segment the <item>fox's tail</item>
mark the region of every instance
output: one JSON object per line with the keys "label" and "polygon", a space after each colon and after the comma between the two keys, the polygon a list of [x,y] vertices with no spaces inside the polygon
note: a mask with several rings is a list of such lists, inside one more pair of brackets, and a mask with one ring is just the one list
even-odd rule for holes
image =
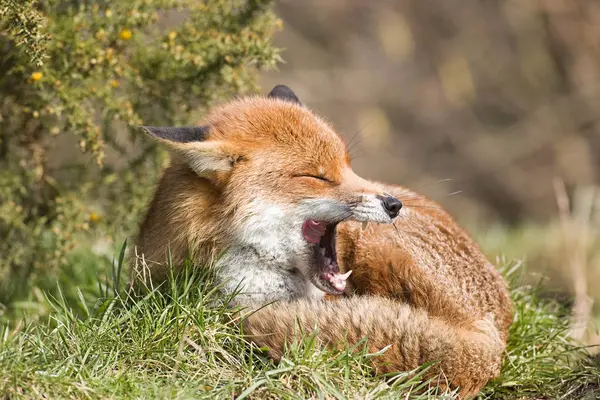
{"label": "fox's tail", "polygon": [[484,319],[473,321],[447,320],[437,317],[432,317],[425,311],[380,297],[356,297],[332,301],[319,301],[301,300],[293,302],[272,304],[249,316],[245,321],[244,330],[258,346],[268,346],[271,357],[277,360],[281,358],[285,345],[292,343],[299,338],[298,332],[311,333],[318,326],[317,337],[324,345],[334,346],[345,340],[351,345],[366,337],[369,352],[376,352],[390,346],[382,355],[373,358],[376,371],[382,373],[411,370],[429,361],[437,362],[434,373],[442,378],[441,385],[459,389],[460,397],[469,397],[477,393],[492,378],[499,374],[505,344],[492,320]]}

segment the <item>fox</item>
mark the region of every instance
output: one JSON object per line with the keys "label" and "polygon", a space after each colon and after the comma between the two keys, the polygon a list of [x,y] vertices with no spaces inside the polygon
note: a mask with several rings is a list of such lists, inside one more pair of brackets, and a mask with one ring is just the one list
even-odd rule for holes
{"label": "fox", "polygon": [[267,96],[252,95],[240,97],[213,107],[197,125],[176,127],[144,126],[145,133],[171,150],[170,164],[163,172],[138,232],[135,247],[148,273],[138,274],[137,281],[161,282],[191,254],[199,267],[214,263],[218,288],[224,294],[236,293],[233,302],[253,310],[243,318],[243,333],[278,362],[289,346],[301,340],[303,333],[313,332],[324,347],[363,344],[368,351],[381,353],[372,359],[375,374],[411,371],[429,361],[434,366],[428,371],[442,390],[456,390],[460,399],[473,397],[500,372],[513,314],[507,283],[475,242],[439,204],[407,188],[364,179],[353,171],[346,142],[330,123],[308,108],[288,86],[276,85]]}

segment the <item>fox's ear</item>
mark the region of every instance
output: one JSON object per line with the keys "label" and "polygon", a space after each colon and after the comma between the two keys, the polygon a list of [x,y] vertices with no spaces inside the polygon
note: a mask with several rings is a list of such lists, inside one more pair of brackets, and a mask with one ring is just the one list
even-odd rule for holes
{"label": "fox's ear", "polygon": [[224,173],[230,171],[235,162],[241,158],[240,155],[236,154],[226,142],[217,140],[208,140],[209,126],[163,127],[142,126],[141,128],[153,138],[165,144],[176,153],[182,156],[190,168],[195,171],[198,175],[209,178],[220,176]]}
{"label": "fox's ear", "polygon": [[206,140],[209,130],[208,126],[197,126],[175,127],[165,127],[144,126],[140,127],[147,133],[154,138],[171,142],[179,143],[200,142]]}
{"label": "fox's ear", "polygon": [[299,104],[297,105],[302,105],[299,99],[296,95],[288,86],[284,85],[276,85],[271,91],[268,95],[269,98],[276,98],[294,103]]}

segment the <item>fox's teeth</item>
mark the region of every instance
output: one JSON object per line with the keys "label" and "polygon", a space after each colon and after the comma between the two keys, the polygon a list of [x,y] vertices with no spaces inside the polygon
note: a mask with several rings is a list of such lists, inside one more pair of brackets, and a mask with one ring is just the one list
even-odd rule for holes
{"label": "fox's teeth", "polygon": [[338,278],[344,280],[344,281],[348,279],[347,278],[351,275],[352,271],[353,270],[350,270],[344,274],[338,276]]}
{"label": "fox's teeth", "polygon": [[368,222],[369,221],[363,221],[362,224],[362,230],[365,230],[367,228]]}

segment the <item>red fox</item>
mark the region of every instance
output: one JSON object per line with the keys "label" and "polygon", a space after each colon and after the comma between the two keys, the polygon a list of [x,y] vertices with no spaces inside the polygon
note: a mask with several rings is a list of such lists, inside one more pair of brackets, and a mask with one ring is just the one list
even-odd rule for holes
{"label": "red fox", "polygon": [[[265,97],[254,96],[238,99],[214,108],[199,127],[143,127],[148,134],[172,149],[172,163],[164,172],[137,238],[138,254],[143,256],[153,282],[163,280],[168,274],[165,254],[169,248],[173,266],[184,261],[192,246],[197,265],[206,265],[219,254],[216,262],[217,280],[224,292],[241,291],[235,301],[252,308],[276,301],[246,318],[244,330],[259,346],[267,346],[273,359],[282,357],[285,346],[298,339],[298,327],[309,333],[318,325],[317,337],[325,346],[337,346],[343,338],[353,345],[365,337],[369,351],[387,350],[373,360],[376,372],[408,371],[428,361],[437,362],[434,372],[443,377],[439,386],[457,388],[462,398],[473,396],[492,378],[498,375],[512,317],[512,306],[505,281],[472,240],[439,205],[407,189],[366,180],[353,173],[344,141],[329,124],[309,110],[288,87],[279,84]],[[335,301],[325,301],[325,295],[335,295]]]}

